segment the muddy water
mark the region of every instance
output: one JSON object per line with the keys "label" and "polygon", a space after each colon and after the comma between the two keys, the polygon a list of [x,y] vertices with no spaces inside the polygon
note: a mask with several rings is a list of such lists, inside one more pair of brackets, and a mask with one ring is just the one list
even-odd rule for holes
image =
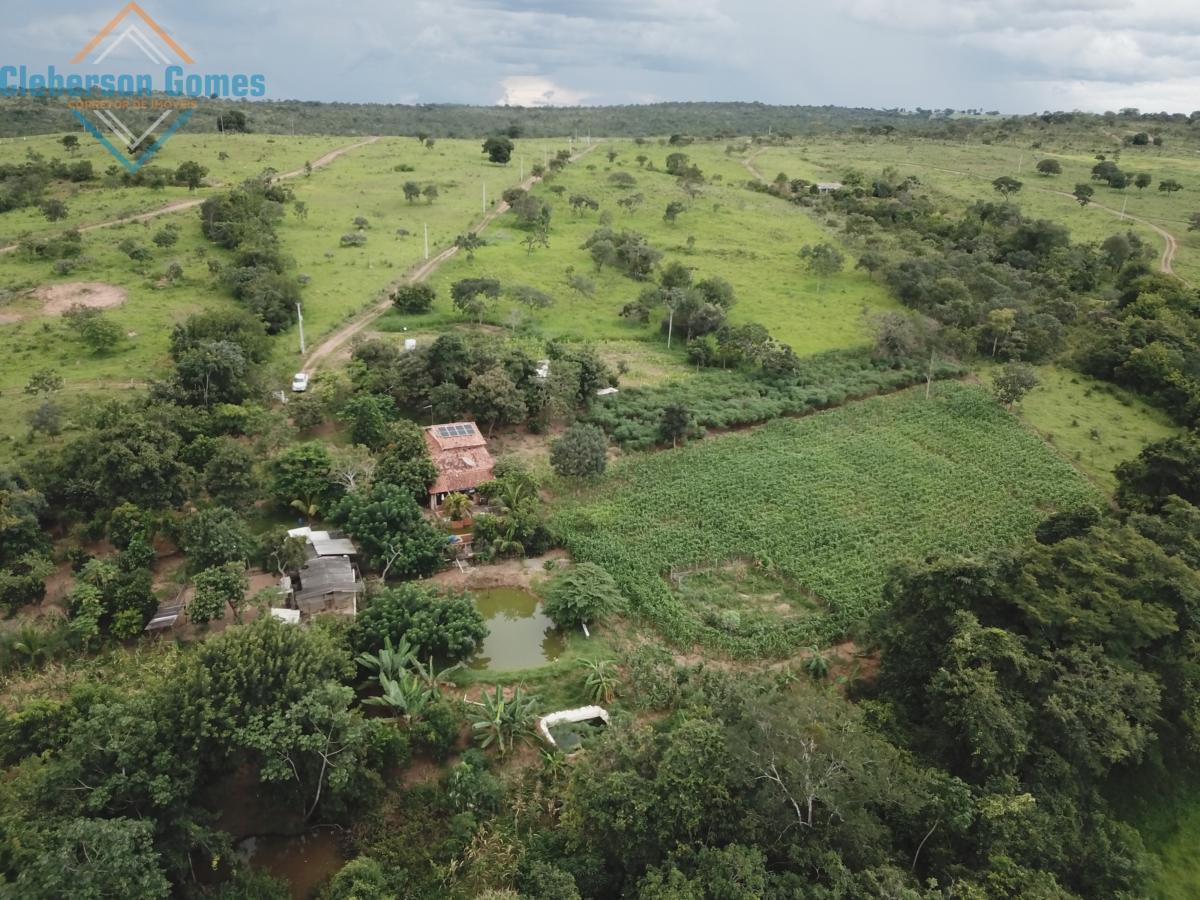
{"label": "muddy water", "polygon": [[254,866],[265,870],[288,882],[293,900],[309,900],[321,884],[341,869],[346,862],[334,831],[325,829],[295,836],[265,835],[248,837],[237,843],[237,851]]}
{"label": "muddy water", "polygon": [[489,630],[489,635],[467,665],[472,669],[502,672],[537,667],[556,660],[563,651],[565,641],[542,610],[541,601],[534,594],[519,588],[501,587],[473,590],[472,594]]}

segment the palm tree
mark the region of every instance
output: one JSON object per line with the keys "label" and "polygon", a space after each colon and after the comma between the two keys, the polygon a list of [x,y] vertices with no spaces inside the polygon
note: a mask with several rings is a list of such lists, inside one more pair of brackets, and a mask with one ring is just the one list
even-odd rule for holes
{"label": "palm tree", "polygon": [[587,672],[585,682],[592,700],[606,704],[612,704],[618,680],[615,664],[612,660],[581,660],[581,665]]}
{"label": "palm tree", "polygon": [[809,675],[815,680],[821,680],[828,676],[830,665],[829,660],[815,647],[809,647],[809,656],[803,660],[803,666]]}
{"label": "palm tree", "polygon": [[503,513],[512,513],[523,501],[533,498],[536,494],[536,485],[527,475],[515,473],[498,482],[499,488],[492,498],[497,504]]}
{"label": "palm tree", "polygon": [[497,556],[511,556],[524,555],[524,545],[516,538],[518,523],[514,517],[510,516],[502,521],[502,532],[494,545],[494,550]]}
{"label": "palm tree", "polygon": [[51,643],[46,634],[29,625],[25,625],[19,633],[19,639],[13,643],[12,647],[14,651],[24,657],[31,666],[35,666],[48,658],[51,648]]}
{"label": "palm tree", "polygon": [[443,503],[443,508],[451,520],[463,520],[469,513],[472,506],[472,499],[465,494],[458,492],[454,492],[449,494]]}

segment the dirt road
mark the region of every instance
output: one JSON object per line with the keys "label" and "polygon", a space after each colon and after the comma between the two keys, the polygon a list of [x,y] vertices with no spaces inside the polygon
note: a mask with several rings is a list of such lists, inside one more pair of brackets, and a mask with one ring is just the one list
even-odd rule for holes
{"label": "dirt road", "polygon": [[[1154,223],[1093,201],[1088,206],[1104,210],[1115,216],[1142,224],[1156,233],[1164,240],[1164,248],[1160,257],[1160,269],[1164,274],[1172,275],[1182,281],[1187,286],[1191,286],[1173,271],[1173,262],[1178,249],[1178,241],[1172,234]],[[1035,190],[1067,197],[1077,201],[1073,193],[1034,187]]]}
{"label": "dirt road", "polygon": [[[201,205],[206,198],[200,198],[175,201],[160,208],[147,212],[123,217],[99,223],[79,227],[78,230],[83,233],[118,225],[152,220],[159,217],[195,208]],[[377,136],[356,143],[337,148],[321,157],[312,163],[313,171],[324,168],[344,154],[379,140]],[[276,180],[294,179],[305,174],[305,169],[303,168],[276,176]],[[12,253],[18,249],[19,243],[0,247],[0,254]]]}
{"label": "dirt road", "polygon": [[[368,327],[372,322],[387,311],[391,307],[390,290],[403,283],[416,283],[424,280],[459,251],[455,245],[443,250],[409,271],[403,278],[395,282],[383,291],[379,301],[349,323],[328,336],[309,352],[304,362],[303,371],[312,373],[331,360],[339,349]],[[477,234],[482,233],[491,222],[508,210],[508,204],[501,201],[488,211],[473,230]],[[572,164],[594,150],[600,144],[594,144],[571,157]],[[517,186],[527,190],[541,179],[531,176]]]}

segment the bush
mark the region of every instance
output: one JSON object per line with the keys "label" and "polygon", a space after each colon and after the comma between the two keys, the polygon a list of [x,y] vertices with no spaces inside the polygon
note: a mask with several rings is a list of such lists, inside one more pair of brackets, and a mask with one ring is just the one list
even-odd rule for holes
{"label": "bush", "polygon": [[443,698],[429,706],[418,721],[414,722],[410,728],[409,735],[415,749],[437,761],[445,761],[457,747],[460,730],[465,717],[459,703]]}
{"label": "bush", "polygon": [[625,602],[615,581],[607,571],[595,564],[585,562],[560,573],[551,581],[545,592],[544,611],[561,630],[575,629],[586,623],[595,623],[624,607]]}
{"label": "bush", "polygon": [[388,638],[396,645],[403,639],[413,646],[418,659],[425,660],[432,657],[451,662],[468,657],[488,633],[482,617],[467,593],[441,593],[436,589],[408,583],[384,591],[372,598],[356,620],[352,634],[352,643],[357,651],[377,652]]}
{"label": "bush", "polygon": [[398,288],[392,295],[392,301],[395,308],[402,313],[411,314],[419,314],[429,312],[432,308],[436,295],[434,288],[428,284],[423,282],[404,285]]}
{"label": "bush", "polygon": [[584,423],[575,423],[563,437],[553,443],[551,451],[551,465],[558,474],[566,476],[583,477],[593,477],[604,473],[607,460],[607,437],[600,428]]}

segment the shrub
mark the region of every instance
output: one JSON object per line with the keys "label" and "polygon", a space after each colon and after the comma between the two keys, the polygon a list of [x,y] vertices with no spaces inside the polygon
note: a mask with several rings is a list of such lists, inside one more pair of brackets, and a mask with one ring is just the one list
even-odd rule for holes
{"label": "shrub", "polygon": [[575,423],[563,437],[553,443],[551,451],[551,465],[558,474],[566,476],[583,477],[593,477],[604,473],[607,460],[607,437],[600,428],[584,423]]}
{"label": "shrub", "polygon": [[423,282],[404,285],[398,288],[392,295],[392,303],[398,311],[408,314],[419,314],[429,312],[432,308],[437,293],[432,286]]}
{"label": "shrub", "polygon": [[574,629],[586,623],[595,623],[624,607],[625,602],[616,583],[610,574],[598,565],[585,562],[560,573],[551,581],[545,592],[544,611],[561,630]]}
{"label": "shrub", "polygon": [[469,656],[488,633],[482,617],[467,593],[442,593],[433,588],[408,583],[384,591],[372,598],[356,620],[352,634],[352,643],[357,651],[377,652],[389,638],[395,646],[405,639],[413,648],[419,660],[434,657],[452,662]]}

